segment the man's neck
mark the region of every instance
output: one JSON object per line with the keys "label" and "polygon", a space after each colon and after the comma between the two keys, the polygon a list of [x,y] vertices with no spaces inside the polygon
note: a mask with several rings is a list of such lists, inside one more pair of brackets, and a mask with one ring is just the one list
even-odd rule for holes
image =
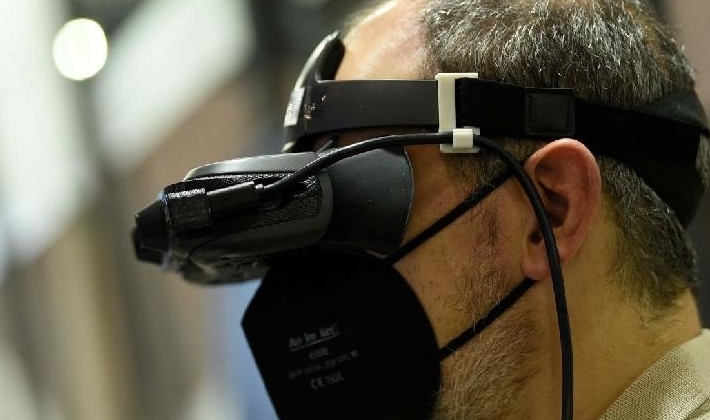
{"label": "man's neck", "polygon": [[[587,294],[582,305],[577,305],[571,316],[574,357],[574,420],[595,420],[602,416],[609,406],[647,369],[672,349],[699,335],[702,331],[695,300],[690,290],[676,300],[674,309],[665,316],[649,322],[647,317],[642,316],[628,301],[620,302],[620,298],[608,292]],[[559,417],[561,404],[560,383],[559,345],[556,339],[556,319],[553,315],[546,320],[549,327],[547,341],[551,343],[546,353],[541,351],[540,369],[527,386],[524,397],[530,419],[547,419]],[[575,295],[572,287],[569,294]],[[594,314],[583,317],[583,313]]]}
{"label": "man's neck", "polygon": [[597,311],[598,318],[579,327],[585,329],[575,336],[573,329],[575,359],[575,420],[598,419],[606,410],[640,375],[672,349],[699,335],[702,330],[695,300],[690,291],[687,291],[675,301],[675,307],[662,317],[650,320],[641,314],[631,305],[612,305],[608,302]]}

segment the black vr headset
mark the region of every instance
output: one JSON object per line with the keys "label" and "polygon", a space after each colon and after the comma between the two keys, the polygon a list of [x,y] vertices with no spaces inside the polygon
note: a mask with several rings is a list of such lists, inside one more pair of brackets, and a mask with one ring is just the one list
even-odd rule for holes
{"label": "black vr headset", "polygon": [[[285,145],[283,154],[229,160],[194,168],[182,181],[165,187],[156,201],[137,214],[133,237],[137,258],[180,273],[188,280],[200,283],[230,283],[261,277],[273,256],[319,245],[365,249],[387,255],[399,246],[407,223],[412,196],[411,174],[408,161],[396,141],[363,154],[356,144],[349,152],[326,159],[333,151],[318,152],[311,149],[317,136],[341,130],[383,127],[420,127],[445,133],[461,127],[473,127],[480,136],[549,139],[572,137],[583,142],[594,154],[611,156],[631,166],[671,208],[686,227],[694,216],[704,189],[696,166],[699,144],[710,136],[702,107],[694,91],[675,91],[638,110],[619,109],[576,98],[572,89],[523,87],[475,78],[475,74],[440,74],[437,80],[332,80],[343,56],[344,46],[336,33],[322,41],[307,62],[292,93],[285,115]],[[454,140],[433,137],[420,143],[442,143],[442,152],[473,152],[473,147],[453,144]],[[323,170],[303,171],[303,167]]]}
{"label": "black vr headset", "polygon": [[[336,33],[323,40],[309,59],[294,88],[285,114],[285,146],[282,154],[228,160],[195,168],[180,182],[167,186],[154,202],[138,213],[132,239],[139,260],[160,265],[163,269],[180,273],[185,279],[202,284],[234,283],[259,278],[273,270],[284,272],[294,261],[315,251],[374,252],[392,262],[428,238],[427,234],[402,245],[412,203],[413,187],[411,168],[403,146],[418,144],[440,144],[442,153],[476,153],[482,146],[504,159],[511,169],[490,184],[492,189],[515,174],[529,195],[545,233],[555,292],[563,358],[563,418],[571,418],[571,348],[564,293],[553,234],[536,194],[519,164],[486,137],[552,140],[569,136],[582,142],[595,154],[613,157],[631,166],[672,210],[684,226],[690,224],[704,190],[696,164],[700,145],[710,135],[702,107],[693,91],[672,92],[638,110],[620,109],[576,98],[572,89],[523,87],[478,78],[476,74],[438,74],[435,80],[333,80],[345,50]],[[281,383],[284,371],[271,369],[275,362],[259,364],[280,417],[288,418],[293,400],[311,404],[311,389],[300,390]],[[341,148],[315,146],[334,132],[379,127],[420,128],[428,133],[373,138]],[[340,382],[340,370],[309,379],[318,388]],[[430,236],[469,208],[463,205],[432,226]],[[250,344],[259,362],[259,354],[270,351],[268,342],[260,351],[257,339]],[[328,340],[344,329],[325,328]],[[293,378],[301,377],[301,369],[288,371]],[[275,385],[269,385],[269,372],[275,372]],[[334,408],[341,395],[333,394]],[[430,412],[432,402],[420,410]],[[420,418],[408,413],[401,418]]]}

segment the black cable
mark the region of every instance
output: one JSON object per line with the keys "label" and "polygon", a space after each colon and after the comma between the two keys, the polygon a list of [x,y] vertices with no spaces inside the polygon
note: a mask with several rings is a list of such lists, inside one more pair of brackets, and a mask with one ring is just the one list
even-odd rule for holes
{"label": "black cable", "polygon": [[288,191],[294,189],[298,183],[341,160],[366,152],[377,149],[398,146],[433,144],[452,144],[452,134],[450,133],[424,133],[384,136],[366,140],[346,146],[340,148],[332,152],[322,156],[306,165],[297,171],[269,185],[265,186],[261,192],[261,196],[268,200],[277,197],[283,191]]}
{"label": "black cable", "polygon": [[480,145],[493,152],[514,172],[530,201],[539,222],[545,244],[552,280],[557,316],[561,350],[562,366],[562,408],[561,419],[566,420],[571,420],[573,415],[573,359],[571,337],[571,332],[561,265],[554,235],[550,222],[541,199],[530,178],[523,168],[511,154],[496,143],[489,139],[475,135],[474,144]]}
{"label": "black cable", "polygon": [[[560,340],[562,364],[562,420],[571,420],[573,415],[573,361],[570,326],[563,277],[553,230],[541,199],[530,178],[515,157],[492,140],[479,136],[474,136],[474,144],[482,146],[497,155],[515,175],[529,199],[538,220],[545,244],[552,280]],[[292,190],[298,183],[337,162],[352,156],[376,149],[398,146],[432,144],[452,144],[453,136],[451,132],[443,133],[425,133],[387,136],[370,139],[340,148],[313,161],[297,171],[263,188],[258,195],[261,202],[278,197],[283,193]]]}
{"label": "black cable", "polygon": [[[479,136],[474,136],[474,143],[484,147],[498,156],[514,174],[519,181],[529,199],[538,220],[545,244],[552,280],[556,309],[561,350],[562,378],[562,395],[561,420],[571,420],[573,415],[573,360],[570,325],[562,271],[553,230],[541,199],[530,178],[515,157],[492,140]],[[282,191],[287,191],[306,178],[343,159],[375,149],[397,146],[429,144],[451,144],[454,140],[451,132],[443,133],[427,133],[386,136],[367,140],[341,148],[317,159],[290,175],[274,183],[264,187],[262,194],[268,199],[271,195],[277,196]]]}
{"label": "black cable", "polygon": [[[184,201],[189,197],[193,203],[200,199],[199,204],[210,211],[206,215],[209,219],[222,217],[242,210],[255,207],[260,203],[281,199],[288,196],[292,191],[296,190],[300,182],[341,160],[372,150],[398,146],[432,144],[450,144],[452,140],[451,133],[418,133],[412,134],[385,136],[366,140],[336,149],[329,153],[320,156],[300,169],[271,184],[265,186],[253,181],[209,191],[196,191],[188,197],[184,194],[178,197],[172,197]],[[190,211],[188,215],[191,220],[195,218],[195,211]],[[203,204],[205,199],[209,201],[207,207]]]}

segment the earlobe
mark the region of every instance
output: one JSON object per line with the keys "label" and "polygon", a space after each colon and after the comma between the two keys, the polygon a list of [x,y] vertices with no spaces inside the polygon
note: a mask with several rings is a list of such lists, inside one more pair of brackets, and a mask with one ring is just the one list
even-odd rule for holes
{"label": "earlobe", "polygon": [[[588,234],[601,201],[601,177],[599,167],[592,153],[579,141],[568,139],[560,139],[546,145],[534,153],[525,163],[525,170],[532,179],[545,206],[546,212],[552,224],[560,259],[563,265],[571,260],[579,250]],[[537,219],[531,208],[525,222],[526,232],[522,261],[522,268],[527,277],[538,280],[547,279],[550,275],[545,246]]]}

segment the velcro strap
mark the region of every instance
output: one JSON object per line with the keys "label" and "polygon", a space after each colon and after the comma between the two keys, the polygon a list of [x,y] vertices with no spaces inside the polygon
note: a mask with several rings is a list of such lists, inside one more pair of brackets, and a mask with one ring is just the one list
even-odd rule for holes
{"label": "velcro strap", "polygon": [[457,93],[456,97],[457,127],[473,126],[485,128],[485,131],[502,135],[536,137],[555,137],[570,136],[575,133],[575,100],[573,90],[564,88],[529,88],[470,78],[463,78],[456,81]]}

